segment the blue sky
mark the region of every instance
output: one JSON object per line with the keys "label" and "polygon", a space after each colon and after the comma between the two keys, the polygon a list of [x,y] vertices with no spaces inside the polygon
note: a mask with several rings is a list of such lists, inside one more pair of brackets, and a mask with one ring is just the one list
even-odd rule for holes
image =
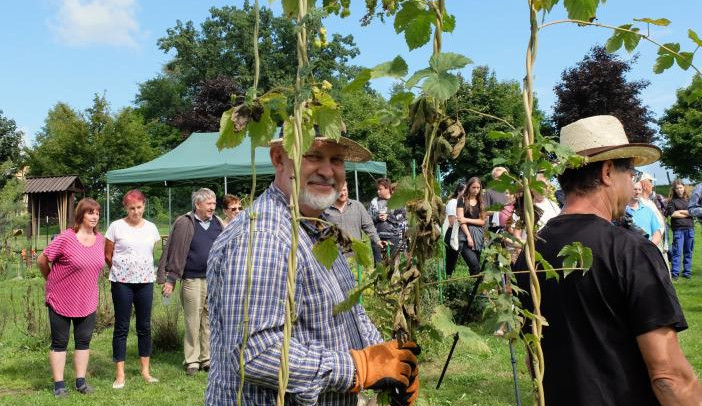
{"label": "blue sky", "polygon": [[[198,25],[209,15],[208,8],[229,5],[241,5],[243,1],[158,0],[23,0],[4,2],[0,22],[0,109],[25,132],[30,143],[43,124],[47,113],[57,102],[65,102],[79,111],[89,107],[94,94],[104,92],[114,111],[132,104],[139,83],[155,77],[170,57],[157,48],[156,42],[178,20],[191,20]],[[478,65],[489,65],[501,80],[520,79],[524,76],[524,57],[528,34],[528,18],[526,1],[508,0],[477,1],[473,0],[447,0],[447,9],[458,18],[454,34],[444,36],[444,50],[461,53],[469,57]],[[581,60],[593,44],[605,42],[611,32],[603,29],[562,24],[546,28],[541,32],[535,74],[535,86],[541,107],[549,112],[554,99],[552,90],[563,70]],[[702,36],[702,0],[672,0],[668,2],[648,0],[611,0],[599,8],[598,21],[604,24],[617,25],[628,23],[633,18],[669,18],[673,23],[667,27],[651,27],[651,36],[661,42],[679,42],[689,51],[692,43],[687,39],[687,29],[692,28]],[[395,35],[390,22],[383,24],[376,20],[370,27],[360,27],[357,20],[362,16],[361,1],[355,0],[352,15],[346,19],[330,18],[326,24],[329,31],[354,35],[361,54],[353,63],[370,67],[401,54],[409,63],[411,71],[425,67],[431,52],[430,46],[409,53],[402,38]],[[655,76],[652,71],[657,48],[642,41],[639,61],[628,77],[633,80],[646,79],[652,82],[642,97],[658,116],[675,101],[675,90],[690,84],[692,73],[675,68]],[[564,18],[561,4],[546,18],[546,22]],[[373,85],[382,92],[386,92],[392,82],[380,80]],[[666,177],[662,171],[653,170],[657,178]],[[279,11],[279,2],[273,2],[271,7]],[[702,57],[698,57],[698,65],[702,65]],[[471,74],[468,66],[463,74]]]}

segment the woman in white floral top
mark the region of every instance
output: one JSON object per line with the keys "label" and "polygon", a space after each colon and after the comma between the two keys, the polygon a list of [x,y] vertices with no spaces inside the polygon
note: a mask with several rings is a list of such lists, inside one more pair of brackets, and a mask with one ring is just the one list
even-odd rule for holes
{"label": "woman in white floral top", "polygon": [[125,373],[126,343],[129,330],[130,318],[133,306],[135,311],[137,336],[142,378],[149,383],[159,382],[150,373],[150,359],[152,348],[151,329],[150,325],[153,296],[153,284],[155,280],[155,272],[153,262],[153,252],[155,244],[161,239],[155,224],[143,219],[145,196],[138,190],[131,190],[124,195],[123,203],[127,216],[112,223],[105,234],[105,259],[110,270],[111,289],[115,312],[115,323],[113,335],[113,358],[117,374],[112,388],[121,389],[125,385]]}

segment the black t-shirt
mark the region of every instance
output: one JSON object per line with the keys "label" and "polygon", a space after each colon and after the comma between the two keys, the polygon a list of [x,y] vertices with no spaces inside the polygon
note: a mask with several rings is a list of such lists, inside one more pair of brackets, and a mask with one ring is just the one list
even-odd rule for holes
{"label": "black t-shirt", "polygon": [[478,205],[472,206],[466,204],[466,200],[461,196],[457,201],[457,208],[464,208],[464,217],[474,219],[480,219],[480,209]]}
{"label": "black t-shirt", "polygon": [[[688,210],[688,201],[689,200],[677,197],[675,197],[670,200],[667,207],[667,211],[668,215],[672,215],[673,212],[679,210]],[[683,229],[694,228],[694,223],[692,217],[682,218],[671,218],[671,229]]]}
{"label": "black t-shirt", "polygon": [[[648,373],[636,341],[637,336],[668,325],[677,331],[686,329],[687,325],[670,279],[664,260],[656,246],[636,233],[616,226],[596,215],[574,214],[555,217],[539,232],[536,249],[555,268],[562,268],[562,258],[557,255],[564,245],[577,241],[592,249],[593,265],[587,273],[576,271],[565,277],[546,279],[544,273],[539,273],[541,288],[541,310],[549,325],[544,327],[542,343],[546,367],[544,381],[546,404],[552,406],[659,405],[650,385]],[[529,274],[517,274],[518,286],[526,291],[519,297],[526,309],[534,310],[529,295]],[[527,270],[523,252],[515,264],[515,270]],[[525,327],[525,332],[531,332],[529,327]]]}
{"label": "black t-shirt", "polygon": [[[457,201],[457,208],[463,208],[464,210],[463,216],[466,218],[475,219],[479,219],[481,214],[480,209],[478,205],[472,206],[466,204],[466,200],[461,196]],[[464,232],[460,231],[459,234],[459,241],[467,241],[467,238]]]}

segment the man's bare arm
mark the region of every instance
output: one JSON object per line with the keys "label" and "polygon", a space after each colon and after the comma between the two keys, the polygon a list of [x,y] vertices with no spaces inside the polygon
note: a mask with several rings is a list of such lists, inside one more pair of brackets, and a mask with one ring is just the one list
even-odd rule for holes
{"label": "man's bare arm", "polygon": [[637,336],[637,342],[647,368],[653,390],[660,403],[664,406],[702,406],[702,388],[691,366],[683,354],[678,341],[676,332],[671,327],[662,327],[644,334]]}

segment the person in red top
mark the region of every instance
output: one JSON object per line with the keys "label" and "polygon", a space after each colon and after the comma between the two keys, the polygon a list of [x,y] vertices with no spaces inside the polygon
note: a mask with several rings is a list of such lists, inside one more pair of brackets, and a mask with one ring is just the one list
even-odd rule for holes
{"label": "person in red top", "polygon": [[84,198],[79,201],[75,211],[75,225],[62,233],[54,239],[38,258],[39,269],[46,281],[45,302],[48,308],[51,333],[51,344],[49,357],[54,383],[54,396],[59,397],[69,396],[64,381],[64,372],[70,327],[73,322],[75,348],[74,363],[77,391],[83,394],[95,392],[86,382],[85,377],[90,354],[89,345],[95,325],[99,294],[98,285],[99,274],[105,264],[104,255],[104,238],[97,230],[100,213],[100,205],[92,198]]}

